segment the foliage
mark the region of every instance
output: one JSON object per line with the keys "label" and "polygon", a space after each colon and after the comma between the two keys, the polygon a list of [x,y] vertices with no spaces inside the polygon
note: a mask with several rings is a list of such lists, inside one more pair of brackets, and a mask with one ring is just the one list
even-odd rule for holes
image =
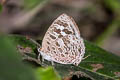
{"label": "foliage", "polygon": [[[62,78],[65,77],[69,77],[73,75],[80,75],[78,76],[83,75],[83,76],[91,79],[100,80],[108,80],[117,79],[119,78],[119,74],[118,74],[120,71],[120,57],[117,56],[100,48],[93,44],[85,40],[86,51],[85,56],[91,55],[89,57],[81,62],[79,66],[70,65],[66,65],[55,63],[54,68],[59,74]],[[16,42],[16,45],[21,45],[25,47],[25,46],[30,47],[32,48],[34,53],[35,53],[35,48],[38,48],[33,44],[35,43],[33,43],[27,39],[25,38],[27,37],[17,36],[9,36],[9,39],[14,40],[12,41]],[[51,66],[51,63],[47,61],[44,61],[44,65],[49,66]],[[42,63],[41,65],[43,66]]]}
{"label": "foliage", "polygon": [[30,10],[40,5],[41,6],[42,6],[47,2],[49,1],[47,0],[24,0],[24,6],[26,10]]}
{"label": "foliage", "polygon": [[2,5],[0,3],[0,13],[2,9]]}
{"label": "foliage", "polygon": [[8,38],[4,36],[0,36],[0,80],[34,80],[33,74],[31,70],[30,71],[30,67],[25,66],[21,61],[21,57],[16,50],[15,47],[14,43],[8,39]]}
{"label": "foliage", "polygon": [[[49,80],[51,79],[52,80],[60,80],[60,77],[56,75],[56,74],[51,67],[45,68],[37,68],[39,69],[33,68],[29,65],[29,66],[25,64],[23,64],[22,60],[22,56],[21,58],[20,53],[19,54],[17,50],[16,52],[16,46],[15,46],[13,41],[10,40],[10,38],[4,36],[0,36],[0,80],[48,80],[48,78],[50,78]],[[19,38],[17,39],[16,37],[17,41]],[[22,42],[21,39],[20,41]]]}
{"label": "foliage", "polygon": [[114,34],[120,27],[120,10],[119,12],[120,6],[120,2],[117,0],[105,0],[103,1],[104,3],[107,7],[108,8],[111,10],[114,16],[113,20],[112,21],[108,26],[108,27],[96,40],[96,44],[100,46],[104,44],[104,40],[108,39],[112,34],[113,36],[113,32]]}
{"label": "foliage", "polygon": [[47,79],[52,80],[60,80],[60,77],[57,75],[56,74],[53,69],[52,67],[46,67],[48,68],[43,69],[45,68],[38,68],[36,72],[36,74],[37,80],[49,80]]}

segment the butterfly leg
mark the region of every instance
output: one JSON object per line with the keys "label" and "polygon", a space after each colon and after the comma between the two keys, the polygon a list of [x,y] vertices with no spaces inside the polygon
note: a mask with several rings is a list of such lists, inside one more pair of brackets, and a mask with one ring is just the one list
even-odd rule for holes
{"label": "butterfly leg", "polygon": [[41,54],[40,52],[38,56],[38,61],[42,62],[40,63],[43,64],[44,63],[44,59],[42,55]]}
{"label": "butterfly leg", "polygon": [[42,64],[44,62],[44,58],[42,56]]}
{"label": "butterfly leg", "polygon": [[54,61],[51,61],[52,66],[56,65],[54,63]]}
{"label": "butterfly leg", "polygon": [[38,56],[38,60],[41,61],[40,59],[41,55],[39,52]]}
{"label": "butterfly leg", "polygon": [[40,64],[40,62],[36,59],[26,55],[26,56],[23,57],[23,60],[31,61],[32,63],[32,61],[38,63],[36,64]]}
{"label": "butterfly leg", "polygon": [[38,48],[38,52],[39,52],[38,56],[38,60],[41,61],[41,60],[44,61],[40,51],[41,48]]}

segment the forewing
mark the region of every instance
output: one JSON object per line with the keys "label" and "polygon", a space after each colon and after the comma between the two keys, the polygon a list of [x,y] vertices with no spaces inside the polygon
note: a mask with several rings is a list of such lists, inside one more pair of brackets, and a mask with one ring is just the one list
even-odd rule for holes
{"label": "forewing", "polygon": [[42,46],[42,51],[46,52],[44,53],[49,53],[50,49],[51,48],[49,48],[51,44],[52,46],[52,42],[56,41],[57,39],[61,38],[70,34],[70,35],[74,35],[75,36],[79,39],[80,37],[80,33],[78,28],[75,22],[72,18],[65,14],[63,14],[59,16],[52,24],[48,29],[43,39]]}

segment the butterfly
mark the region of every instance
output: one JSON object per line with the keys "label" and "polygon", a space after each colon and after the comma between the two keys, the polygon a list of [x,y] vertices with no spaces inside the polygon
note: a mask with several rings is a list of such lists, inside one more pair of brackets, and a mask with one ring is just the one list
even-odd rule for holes
{"label": "butterfly", "polygon": [[56,62],[62,64],[71,64],[75,65],[79,66],[78,65],[81,61],[82,60],[85,53],[85,48],[84,41],[82,37],[80,37],[80,32],[78,28],[78,27],[73,19],[74,18],[72,18],[66,14],[63,14],[59,16],[52,24],[48,29],[43,39],[42,43],[42,47],[37,49],[40,55],[41,55],[43,59],[53,62]]}

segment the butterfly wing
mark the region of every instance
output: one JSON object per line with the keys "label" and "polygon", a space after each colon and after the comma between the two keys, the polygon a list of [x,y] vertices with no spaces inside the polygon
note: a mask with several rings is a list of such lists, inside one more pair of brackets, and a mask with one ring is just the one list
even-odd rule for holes
{"label": "butterfly wing", "polygon": [[[69,64],[76,62],[75,60],[77,60],[78,63],[78,60],[76,59],[78,56],[81,57],[80,53],[84,54],[83,53],[84,53],[84,49],[83,48],[83,52],[81,52],[81,48],[85,46],[84,45],[82,38],[80,37],[80,33],[78,28],[75,22],[72,18],[65,14],[63,14],[59,16],[52,24],[47,31],[43,39],[42,46],[42,47],[41,51],[45,53],[43,54],[45,54],[51,57],[52,58],[53,58],[52,60],[56,61],[54,62],[65,63],[63,64],[71,63]],[[81,61],[79,58],[79,63]],[[77,49],[77,52],[74,50]],[[67,54],[66,54],[64,53],[69,53]],[[71,55],[67,55],[69,54],[70,54]],[[74,58],[69,58],[72,57]]]}
{"label": "butterfly wing", "polygon": [[65,14],[63,14],[59,16],[52,24],[47,31],[43,39],[42,46],[43,49],[46,49],[46,51],[50,50],[46,48],[48,45],[53,44],[51,43],[57,40],[55,39],[61,38],[69,34],[72,34],[79,38],[80,38],[80,33],[78,28],[75,22],[72,18]]}

